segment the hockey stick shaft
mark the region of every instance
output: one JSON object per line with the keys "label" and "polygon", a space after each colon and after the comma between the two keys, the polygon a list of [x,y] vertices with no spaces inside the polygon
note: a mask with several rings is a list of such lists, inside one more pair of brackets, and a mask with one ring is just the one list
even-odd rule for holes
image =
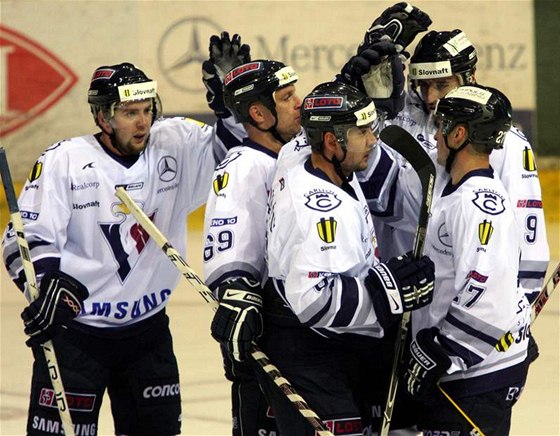
{"label": "hockey stick shaft", "polygon": [[[115,195],[120,199],[130,212],[186,279],[193,288],[200,294],[213,310],[217,309],[218,303],[213,294],[192,268],[188,264],[181,255],[170,243],[167,239],[132,198],[128,194],[123,187],[118,187]],[[266,373],[313,428],[319,436],[334,436],[314,411],[310,409],[305,401],[282,375],[276,366],[271,363],[266,354],[253,344],[251,351],[251,355],[257,363]]]}
{"label": "hockey stick shaft", "polygon": [[[13,229],[16,234],[16,239],[22,261],[25,276],[29,294],[32,300],[35,300],[39,295],[34,267],[31,260],[29,246],[25,237],[23,221],[20,213],[7,159],[5,148],[0,147],[0,173],[4,190],[6,197]],[[65,435],[74,436],[74,430],[66,396],[54,348],[51,339],[42,345],[50,376],[62,425]]]}
{"label": "hockey stick shaft", "polygon": [[[389,126],[381,132],[381,138],[385,143],[405,157],[416,171],[420,179],[422,187],[422,200],[420,206],[419,215],[412,253],[413,259],[419,259],[422,255],[433,195],[435,179],[435,166],[420,144],[405,130],[396,126]],[[410,320],[410,312],[404,312],[398,329],[388,393],[379,435],[384,436],[388,435],[394,408],[399,379],[399,369],[403,356]]]}

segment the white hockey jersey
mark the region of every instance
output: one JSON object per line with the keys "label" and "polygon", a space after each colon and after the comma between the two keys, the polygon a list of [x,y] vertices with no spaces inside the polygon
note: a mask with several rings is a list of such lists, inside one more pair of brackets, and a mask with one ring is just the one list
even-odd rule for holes
{"label": "white hockey jersey", "polygon": [[[455,186],[445,182],[445,177],[438,177],[426,239],[424,253],[432,259],[436,267],[433,300],[431,304],[412,313],[412,332],[414,336],[420,329],[436,327],[440,330],[440,341],[450,356],[453,364],[441,382],[486,376],[492,376],[492,389],[506,386],[511,380],[513,368],[522,373],[526,354],[530,316],[529,305],[522,290],[517,285],[520,234],[507,193],[500,180],[494,177],[492,169],[483,169],[470,172]],[[495,346],[504,333],[510,331],[516,340],[505,352],[496,350]],[[488,386],[475,387],[470,384],[469,389],[473,392],[478,389],[485,390]],[[477,379],[481,383],[488,383],[488,379],[484,377]],[[445,171],[439,165],[438,171]]]}
{"label": "white hockey jersey", "polygon": [[266,275],[265,253],[266,219],[267,202],[278,157],[276,153],[246,138],[243,142],[243,146],[232,148],[214,172],[212,187],[209,192],[206,206],[204,232],[205,237],[204,252],[204,274],[207,285],[213,290],[225,279],[235,277],[250,277],[258,281],[263,280]]}
{"label": "white hockey jersey", "polygon": [[[542,286],[550,257],[542,201],[542,195],[535,160],[531,146],[527,140],[517,128],[512,127],[506,136],[503,149],[493,151],[490,157],[490,164],[504,185],[512,203],[519,229],[525,234],[522,241],[519,277],[520,285],[525,291],[530,301],[535,298]],[[380,254],[383,260],[410,250],[413,244],[415,226],[405,219],[410,216],[417,216],[412,210],[402,210],[408,203],[397,197],[399,192],[391,183],[396,179],[390,175],[393,169],[387,156],[377,156],[381,161],[382,167],[376,170],[376,178],[371,188],[363,186],[364,192],[370,203],[378,238],[382,241]],[[391,122],[404,128],[423,145],[428,154],[435,160],[437,156],[436,142],[434,138],[435,128],[429,117],[422,109],[419,101],[409,94],[404,110]],[[381,191],[391,196],[379,197]],[[399,166],[407,166],[401,160]],[[380,192],[368,192],[369,188]],[[383,180],[383,173],[388,177]]]}
{"label": "white hockey jersey", "polygon": [[[374,337],[382,337],[384,331],[377,321],[372,302],[363,282],[368,270],[377,262],[375,234],[367,204],[355,177],[350,181],[351,191],[346,191],[333,184],[322,171],[313,168],[308,158],[309,148],[306,144],[304,136],[299,136],[282,148],[269,200],[269,211],[267,217],[267,249],[269,276],[273,279],[277,291],[302,323],[322,334],[329,336],[344,333],[350,333]],[[288,158],[291,163],[281,161]]]}
{"label": "white hockey jersey", "polygon": [[[152,127],[148,147],[131,166],[107,152],[92,134],[55,143],[42,154],[33,168],[19,198],[19,205],[24,221],[32,259],[38,275],[48,270],[61,270],[77,279],[86,286],[90,294],[77,321],[95,327],[117,327],[132,324],[148,317],[163,309],[180,276],[175,268],[115,195],[116,186],[123,186],[179,252],[186,255],[186,216],[206,201],[214,167],[226,153],[224,143],[218,138],[217,129],[188,119],[174,118],[156,121]],[[14,234],[8,229],[3,238],[3,255],[7,268],[16,284],[22,289],[25,280]]]}

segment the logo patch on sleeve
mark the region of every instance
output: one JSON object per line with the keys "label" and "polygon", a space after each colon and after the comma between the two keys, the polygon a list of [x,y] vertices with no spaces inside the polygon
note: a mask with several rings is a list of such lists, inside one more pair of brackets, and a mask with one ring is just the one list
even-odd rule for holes
{"label": "logo patch on sleeve", "polygon": [[327,243],[331,243],[334,242],[336,236],[337,222],[333,217],[329,217],[328,219],[322,218],[320,220],[317,224],[317,229],[320,239]]}
{"label": "logo patch on sleeve", "polygon": [[479,223],[478,230],[478,236],[480,241],[482,245],[487,245],[493,233],[494,229],[491,221],[484,220],[483,222]]}
{"label": "logo patch on sleeve", "polygon": [[37,161],[34,165],[30,172],[28,176],[28,182],[32,182],[36,180],[41,176],[43,164],[41,162]]}
{"label": "logo patch on sleeve", "polygon": [[227,186],[229,179],[229,173],[225,172],[224,173],[223,175],[217,175],[217,176],[213,182],[213,189],[216,195]]}

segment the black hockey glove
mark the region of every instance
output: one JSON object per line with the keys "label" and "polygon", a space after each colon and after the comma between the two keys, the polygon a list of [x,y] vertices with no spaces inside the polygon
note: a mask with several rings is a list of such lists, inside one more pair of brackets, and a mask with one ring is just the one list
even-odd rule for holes
{"label": "black hockey glove", "polygon": [[416,261],[407,255],[392,258],[386,263],[380,263],[371,268],[365,280],[366,287],[371,295],[375,311],[382,326],[386,327],[396,320],[395,316],[401,314],[405,311],[410,311],[418,309],[429,304],[432,300],[434,285],[434,264],[429,257],[425,256]]}
{"label": "black hockey glove", "polygon": [[356,87],[373,99],[377,109],[383,111],[388,119],[392,119],[404,108],[405,98],[405,83],[404,68],[401,57],[397,55],[396,46],[391,41],[381,41],[373,44],[359,54],[351,58],[343,67],[337,80],[343,81]]}
{"label": "black hockey glove", "polygon": [[231,116],[230,111],[226,108],[223,98],[223,81],[227,72],[233,68],[242,64],[250,61],[250,47],[246,44],[241,44],[241,39],[238,34],[234,34],[231,40],[228,32],[223,31],[220,37],[216,35],[211,36],[209,48],[209,60],[203,61],[202,68],[203,83],[207,90],[206,98],[209,106],[214,112],[217,117],[224,118]]}
{"label": "black hockey glove", "polygon": [[39,345],[56,336],[72,320],[82,311],[83,301],[88,298],[89,293],[86,287],[76,279],[60,271],[46,272],[41,281],[39,293],[39,297],[23,310],[21,316],[25,325],[24,333],[30,337],[25,344],[31,347]]}
{"label": "black hockey glove", "polygon": [[404,385],[407,391],[414,399],[427,403],[432,403],[438,394],[437,391],[437,383],[451,365],[451,361],[442,346],[435,341],[439,331],[435,326],[431,328],[420,330],[410,345],[408,352],[405,358],[406,366],[403,375]]}
{"label": "black hockey glove", "polygon": [[222,344],[235,361],[245,361],[253,342],[261,336],[263,331],[263,325],[261,313],[262,303],[261,288],[258,282],[245,278],[238,278],[232,281],[220,285],[218,289],[218,297],[220,302],[211,324],[211,331],[212,337]]}
{"label": "black hockey glove", "polygon": [[404,2],[400,2],[386,9],[381,16],[377,18],[366,32],[363,40],[358,49],[358,53],[368,48],[373,44],[381,40],[388,40],[393,42],[396,46],[398,53],[402,53],[407,58],[411,57],[404,50],[414,39],[417,34],[427,30],[432,21],[428,15],[416,7]]}

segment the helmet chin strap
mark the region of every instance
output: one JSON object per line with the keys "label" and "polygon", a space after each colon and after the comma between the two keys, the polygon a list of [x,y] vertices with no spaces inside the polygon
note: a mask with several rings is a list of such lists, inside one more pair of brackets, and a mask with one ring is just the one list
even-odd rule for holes
{"label": "helmet chin strap", "polygon": [[446,160],[445,169],[447,173],[450,173],[453,163],[458,153],[459,152],[464,148],[465,148],[468,142],[468,137],[458,148],[454,149],[448,146],[448,136],[444,134],[444,138],[445,144],[446,146],[449,151],[449,154]]}
{"label": "helmet chin strap", "polygon": [[278,118],[277,112],[275,107],[269,109],[274,118],[274,123],[271,127],[267,128],[262,128],[256,123],[252,117],[249,121],[254,127],[263,132],[268,132],[278,141],[283,145],[289,141],[288,141],[281,136],[277,130]]}
{"label": "helmet chin strap", "polygon": [[343,144],[342,148],[343,152],[343,157],[340,161],[336,156],[333,155],[332,159],[327,158],[323,151],[322,153],[325,160],[333,165],[335,172],[342,180],[342,187],[344,188],[349,185],[349,181],[347,176],[343,172],[341,164],[346,159],[347,155],[347,148]]}

